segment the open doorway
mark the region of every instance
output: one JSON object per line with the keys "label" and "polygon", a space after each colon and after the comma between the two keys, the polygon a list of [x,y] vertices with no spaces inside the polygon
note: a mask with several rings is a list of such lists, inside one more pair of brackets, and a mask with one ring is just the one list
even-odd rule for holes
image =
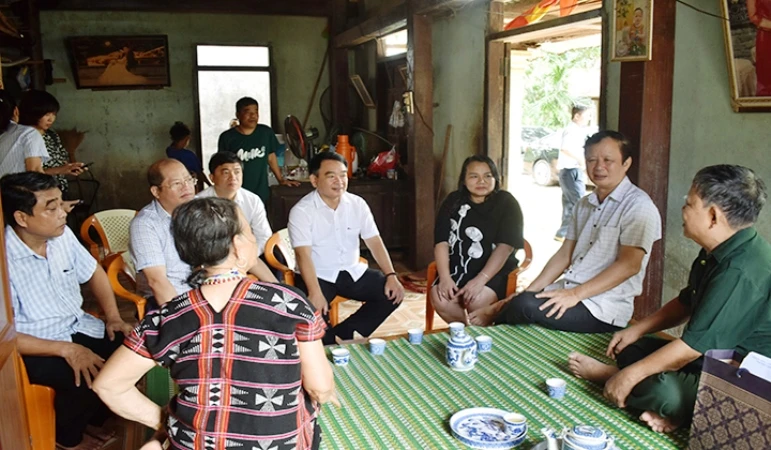
{"label": "open doorway", "polygon": [[[519,201],[525,220],[524,236],[534,249],[531,268],[523,274],[521,284],[527,285],[535,278],[562,243],[554,238],[565,231],[560,231],[563,213],[563,194],[559,181],[559,171],[564,165],[564,161],[558,165],[560,149],[563,141],[563,132],[573,119],[572,109],[575,105],[582,109],[584,118],[581,124],[582,139],[596,131],[601,111],[602,37],[602,18],[597,13],[595,17],[573,21],[563,18],[554,21],[554,27],[549,27],[547,23],[540,23],[538,27],[524,27],[521,34],[506,39],[509,63],[507,86],[506,129],[507,143],[504,149],[506,187]],[[593,189],[583,168],[579,168],[586,183],[586,193]]]}

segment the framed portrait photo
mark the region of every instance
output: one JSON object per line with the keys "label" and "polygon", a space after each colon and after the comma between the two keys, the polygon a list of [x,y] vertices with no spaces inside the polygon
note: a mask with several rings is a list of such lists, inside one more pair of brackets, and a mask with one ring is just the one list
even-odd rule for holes
{"label": "framed portrait photo", "polygon": [[649,61],[652,56],[652,50],[653,0],[613,0],[613,5],[611,43],[611,61]]}
{"label": "framed portrait photo", "polygon": [[732,109],[737,112],[755,111],[762,112],[771,111],[771,0],[721,0],[722,8],[725,46],[730,84]]}
{"label": "framed portrait photo", "polygon": [[155,89],[170,86],[168,47],[167,36],[163,35],[151,36],[76,36],[67,38],[66,43],[75,82],[78,89]]}
{"label": "framed portrait photo", "polygon": [[365,106],[370,109],[375,109],[376,105],[374,101],[370,95],[363,81],[359,75],[351,75],[350,79],[358,95]]}

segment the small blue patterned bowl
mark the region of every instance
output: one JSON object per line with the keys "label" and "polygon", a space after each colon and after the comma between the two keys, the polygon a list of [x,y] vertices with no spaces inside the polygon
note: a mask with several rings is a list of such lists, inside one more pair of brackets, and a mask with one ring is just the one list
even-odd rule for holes
{"label": "small blue patterned bowl", "polygon": [[332,355],[334,364],[340,366],[347,365],[350,359],[350,354],[349,350],[342,348],[337,348],[332,350]]}

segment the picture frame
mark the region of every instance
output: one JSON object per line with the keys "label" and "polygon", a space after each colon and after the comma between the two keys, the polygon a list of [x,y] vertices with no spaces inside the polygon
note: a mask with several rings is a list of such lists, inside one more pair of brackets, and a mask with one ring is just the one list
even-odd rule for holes
{"label": "picture frame", "polygon": [[351,75],[350,79],[357,93],[365,106],[370,109],[375,109],[376,105],[369,93],[363,81],[359,75]]}
{"label": "picture frame", "polygon": [[66,46],[77,89],[107,90],[112,89],[159,89],[171,85],[169,66],[168,40],[166,35],[147,35],[125,36],[104,35],[100,36],[74,36],[66,38]]}
{"label": "picture frame", "polygon": [[[727,61],[729,77],[732,109],[736,112],[766,112],[771,111],[771,57],[762,58],[771,53],[771,31],[758,28],[762,20],[771,20],[771,17],[762,18],[758,12],[756,0],[721,0],[721,10],[723,19],[725,50]],[[760,54],[761,60],[757,59]]]}
{"label": "picture frame", "polygon": [[650,61],[652,56],[653,0],[613,0],[613,6],[611,36],[611,61]]}
{"label": "picture frame", "polygon": [[408,71],[406,63],[405,65],[398,66],[398,71],[403,81],[405,87],[409,86],[408,85]]}

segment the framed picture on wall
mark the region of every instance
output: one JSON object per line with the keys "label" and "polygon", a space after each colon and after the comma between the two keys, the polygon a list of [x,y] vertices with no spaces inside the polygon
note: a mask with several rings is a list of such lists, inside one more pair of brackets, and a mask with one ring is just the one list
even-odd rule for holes
{"label": "framed picture on wall", "polygon": [[724,37],[730,84],[732,106],[735,112],[752,111],[771,111],[771,0],[721,0],[724,30]]}
{"label": "framed picture on wall", "polygon": [[75,82],[78,89],[154,89],[170,86],[167,35],[154,35],[152,36],[74,36],[66,39],[66,44]]}
{"label": "framed picture on wall", "polygon": [[613,0],[613,22],[611,30],[611,61],[646,61],[651,59],[652,51],[653,0]]}
{"label": "framed picture on wall", "polygon": [[370,109],[375,109],[376,105],[359,75],[351,75],[350,79],[357,93],[365,106]]}

